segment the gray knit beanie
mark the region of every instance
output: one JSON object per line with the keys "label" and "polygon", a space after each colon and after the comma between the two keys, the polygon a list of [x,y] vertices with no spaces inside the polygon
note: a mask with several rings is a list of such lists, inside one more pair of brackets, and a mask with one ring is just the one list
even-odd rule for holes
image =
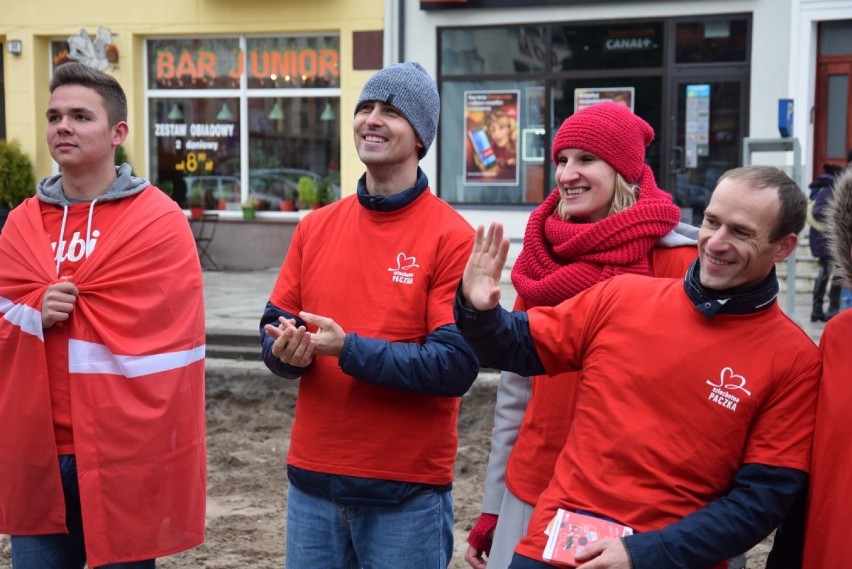
{"label": "gray knit beanie", "polygon": [[355,114],[364,102],[377,101],[394,106],[407,119],[423,146],[418,158],[425,156],[435,137],[440,111],[440,101],[436,83],[421,65],[415,62],[406,62],[392,65],[379,71],[368,80],[360,95],[355,108]]}

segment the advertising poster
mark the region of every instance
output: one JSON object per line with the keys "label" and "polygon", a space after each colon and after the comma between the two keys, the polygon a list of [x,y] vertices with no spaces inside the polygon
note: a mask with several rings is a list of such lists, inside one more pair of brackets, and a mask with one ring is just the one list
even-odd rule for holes
{"label": "advertising poster", "polygon": [[464,92],[465,140],[465,184],[519,185],[518,165],[519,158],[518,137],[519,90],[511,91],[468,91]]}
{"label": "advertising poster", "polygon": [[709,155],[709,142],[710,88],[709,84],[686,85],[686,110],[685,133],[685,155],[684,164],[686,168],[698,168],[698,157],[705,157]]}
{"label": "advertising poster", "polygon": [[635,87],[604,87],[602,88],[581,88],[575,89],[574,96],[574,113],[593,104],[605,101],[610,101],[625,105],[632,111],[634,111],[634,103]]}

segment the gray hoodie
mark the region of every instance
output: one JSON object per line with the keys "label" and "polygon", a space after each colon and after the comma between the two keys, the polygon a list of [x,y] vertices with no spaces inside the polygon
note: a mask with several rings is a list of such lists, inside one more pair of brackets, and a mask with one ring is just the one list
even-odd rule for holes
{"label": "gray hoodie", "polygon": [[[117,200],[137,194],[150,185],[149,181],[131,175],[131,166],[124,162],[120,167],[116,166],[117,177],[104,194],[91,201],[108,201]],[[62,186],[62,173],[41,180],[38,184],[36,194],[41,202],[62,207],[83,201],[70,199],[65,195]]]}
{"label": "gray hoodie", "polygon": [[[150,185],[148,181],[131,175],[131,167],[126,163],[116,168],[117,178],[112,183],[105,193],[90,201],[86,237],[86,244],[91,243],[93,209],[96,203],[122,199],[139,193]],[[77,203],[84,203],[89,200],[77,200],[68,198],[65,194],[62,187],[62,174],[42,179],[38,184],[36,194],[39,200],[47,204],[54,205],[63,209],[63,218],[56,246],[61,250],[65,237],[65,230],[68,213],[68,206]],[[56,276],[60,274],[62,257],[57,251],[56,258]],[[87,246],[84,254],[88,257],[90,251]]]}

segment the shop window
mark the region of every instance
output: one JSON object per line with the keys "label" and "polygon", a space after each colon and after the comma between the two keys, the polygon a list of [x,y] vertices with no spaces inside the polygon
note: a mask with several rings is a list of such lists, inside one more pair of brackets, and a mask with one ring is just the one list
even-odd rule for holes
{"label": "shop window", "polygon": [[150,179],[185,206],[188,190],[201,189],[207,209],[238,209],[241,202],[251,198],[259,200],[261,210],[280,211],[303,175],[331,190],[325,199],[340,197],[338,165],[340,160],[339,119],[339,38],[330,35],[184,39],[152,39],[147,43],[149,142]]}
{"label": "shop window", "polygon": [[268,89],[276,88],[321,87],[340,87],[339,64],[339,38],[335,36],[295,36],[293,37],[278,37],[248,38],[247,43],[248,51],[247,55],[248,87]]}
{"label": "shop window", "polygon": [[852,55],[852,20],[842,20],[840,21],[834,21],[820,22],[819,27],[819,56],[846,55]]}
{"label": "shop window", "polygon": [[623,76],[617,77],[571,79],[557,82],[556,87],[553,91],[554,133],[565,119],[581,108],[602,99],[623,103],[654,127],[658,138],[646,149],[646,161],[653,169],[658,178],[660,173],[660,151],[658,141],[661,131],[662,118],[660,104],[663,82],[661,76]]}
{"label": "shop window", "polygon": [[597,69],[618,69],[659,67],[663,65],[663,22],[642,22],[627,24],[572,25],[554,26],[553,39],[554,59],[552,69],[556,71],[563,71]]}
{"label": "shop window", "polygon": [[171,193],[181,203],[189,190],[198,185],[204,192],[206,209],[226,208],[225,203],[239,204],[241,200],[240,181],[240,143],[239,97],[215,97],[211,98],[158,98],[149,100],[149,116],[153,134],[150,138],[150,165],[156,185]]}
{"label": "shop window", "polygon": [[524,26],[522,27],[503,27],[468,29],[448,29],[440,31],[441,55],[441,73],[446,75],[495,74],[534,72],[543,71],[546,67],[546,52],[545,28],[541,26]]}
{"label": "shop window", "polygon": [[476,204],[497,203],[539,203],[544,197],[547,145],[545,141],[545,92],[542,83],[509,81],[471,82],[445,83],[442,87],[442,127],[440,133],[441,162],[440,183],[441,196],[451,202]]}
{"label": "shop window", "polygon": [[708,20],[697,22],[678,23],[676,27],[676,52],[675,59],[678,64],[697,63],[745,62],[748,57],[749,22],[745,19],[731,19],[729,20]]}
{"label": "shop window", "polygon": [[340,198],[339,175],[336,158],[340,144],[338,135],[337,118],[339,114],[338,99],[320,98],[296,98],[254,98],[249,100],[249,182],[251,196],[261,202],[264,209],[276,210],[283,209],[296,198],[296,190],[300,178],[307,177],[318,183],[327,182],[334,199]]}
{"label": "shop window", "polygon": [[238,89],[242,72],[243,60],[239,40],[235,38],[196,38],[194,39],[172,39],[164,40],[154,39],[148,41],[148,88],[153,89]]}

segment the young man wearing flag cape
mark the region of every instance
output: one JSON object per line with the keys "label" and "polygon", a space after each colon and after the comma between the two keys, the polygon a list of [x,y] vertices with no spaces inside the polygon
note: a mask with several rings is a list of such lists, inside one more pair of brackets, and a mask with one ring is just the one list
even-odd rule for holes
{"label": "young man wearing flag cape", "polygon": [[37,194],[12,211],[0,238],[0,444],[0,533],[12,534],[12,558],[15,569],[92,568],[153,569],[155,558],[196,546],[204,540],[206,468],[204,405],[204,318],[201,270],[192,235],[180,207],[147,181],[131,176],[130,165],[114,166],[115,151],[128,134],[126,97],[115,78],[78,63],[66,63],[55,70],[46,118],[48,150],[63,172],[39,182]]}

